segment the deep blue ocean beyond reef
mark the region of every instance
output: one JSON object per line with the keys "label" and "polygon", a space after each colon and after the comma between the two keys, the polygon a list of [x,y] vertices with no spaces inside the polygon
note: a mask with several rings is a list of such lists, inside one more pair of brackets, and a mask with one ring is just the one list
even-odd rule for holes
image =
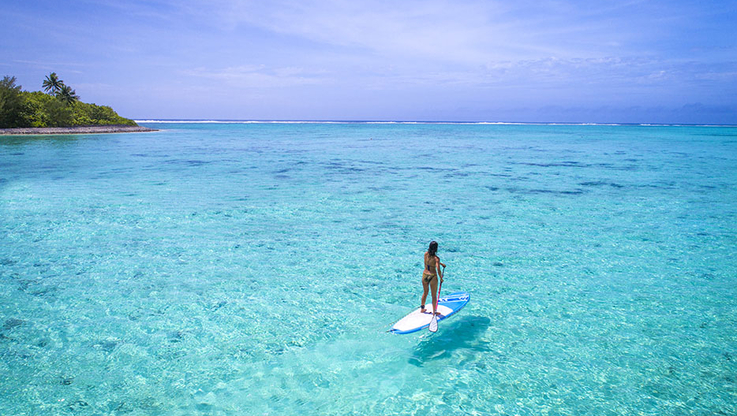
{"label": "deep blue ocean beyond reef", "polygon": [[[22,137],[0,136],[0,415],[287,415],[291,414],[604,415],[737,415],[737,127],[580,126],[437,124],[208,124],[144,123],[162,131],[140,134]],[[441,261],[448,264],[443,292],[470,291],[471,304],[441,325],[438,334],[391,335],[385,331],[419,303],[422,255],[431,239],[439,241]]]}

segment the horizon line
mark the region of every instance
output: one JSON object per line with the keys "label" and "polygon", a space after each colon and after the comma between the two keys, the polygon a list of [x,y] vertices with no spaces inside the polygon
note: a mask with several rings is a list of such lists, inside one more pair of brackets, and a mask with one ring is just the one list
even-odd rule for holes
{"label": "horizon line", "polygon": [[274,119],[260,119],[256,120],[246,119],[213,119],[209,118],[197,119],[180,118],[168,119],[140,118],[142,119],[133,119],[136,123],[189,124],[238,124],[404,124],[408,125],[439,124],[466,125],[521,125],[570,126],[630,126],[653,127],[737,127],[737,124],[679,123],[625,123],[567,122],[560,121],[552,122],[529,122],[495,121],[463,121],[441,120],[432,121],[424,120],[346,120]]}

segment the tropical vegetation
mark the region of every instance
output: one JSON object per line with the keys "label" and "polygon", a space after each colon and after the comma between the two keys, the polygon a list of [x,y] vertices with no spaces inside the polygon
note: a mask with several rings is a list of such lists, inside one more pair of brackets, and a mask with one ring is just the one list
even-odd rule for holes
{"label": "tropical vegetation", "polygon": [[103,106],[81,102],[75,90],[63,82],[53,71],[45,79],[42,84],[43,91],[28,92],[23,90],[14,76],[5,76],[0,82],[0,128],[29,127],[60,127],[106,125],[136,125],[135,121],[119,116],[110,106]]}

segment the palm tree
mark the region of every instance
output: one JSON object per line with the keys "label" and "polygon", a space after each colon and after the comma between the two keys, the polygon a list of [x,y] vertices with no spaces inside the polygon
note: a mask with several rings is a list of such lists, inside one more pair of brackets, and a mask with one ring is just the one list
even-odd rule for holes
{"label": "palm tree", "polygon": [[78,95],[77,95],[75,90],[70,87],[66,85],[62,84],[59,90],[56,95],[60,99],[67,104],[72,104],[80,99]]}
{"label": "palm tree", "polygon": [[54,71],[47,76],[42,85],[44,89],[47,93],[51,93],[58,94],[64,85],[62,80],[60,80]]}

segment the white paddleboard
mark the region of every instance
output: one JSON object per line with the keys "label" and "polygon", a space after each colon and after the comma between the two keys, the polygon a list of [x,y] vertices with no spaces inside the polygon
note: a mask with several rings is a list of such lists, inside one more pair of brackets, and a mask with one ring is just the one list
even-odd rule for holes
{"label": "white paddleboard", "polygon": [[[432,319],[432,304],[427,304],[424,314],[419,307],[397,322],[389,331],[397,334],[406,334],[416,332],[428,327]],[[470,295],[466,292],[456,292],[438,299],[438,305],[437,309],[442,315],[438,317],[438,322],[443,321],[457,312],[465,306],[470,300]]]}

